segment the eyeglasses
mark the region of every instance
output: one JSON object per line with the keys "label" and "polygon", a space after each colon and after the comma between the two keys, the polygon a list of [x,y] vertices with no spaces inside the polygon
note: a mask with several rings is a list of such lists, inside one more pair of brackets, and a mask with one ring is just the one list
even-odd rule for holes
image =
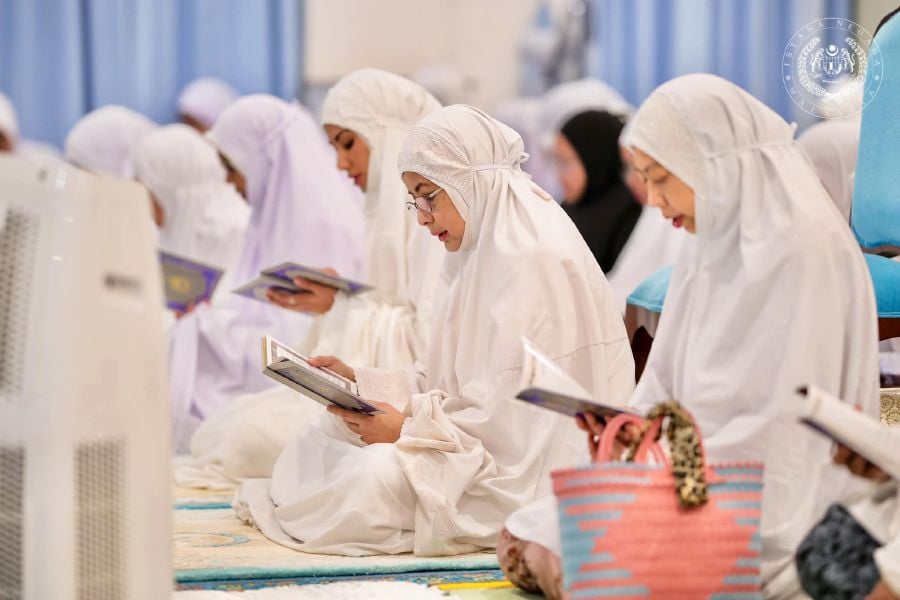
{"label": "eyeglasses", "polygon": [[431,204],[435,198],[442,191],[442,188],[438,188],[429,194],[424,196],[414,197],[412,201],[407,201],[406,204],[407,209],[411,212],[416,212],[418,209],[427,214],[432,213],[432,208]]}

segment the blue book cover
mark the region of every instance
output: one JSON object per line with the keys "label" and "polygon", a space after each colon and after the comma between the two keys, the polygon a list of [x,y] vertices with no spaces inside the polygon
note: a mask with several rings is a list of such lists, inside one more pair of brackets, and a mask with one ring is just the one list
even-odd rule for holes
{"label": "blue book cover", "polygon": [[189,305],[210,300],[223,274],[223,270],[219,268],[205,264],[167,252],[159,251],[163,277],[166,302],[167,308],[182,312],[186,311]]}

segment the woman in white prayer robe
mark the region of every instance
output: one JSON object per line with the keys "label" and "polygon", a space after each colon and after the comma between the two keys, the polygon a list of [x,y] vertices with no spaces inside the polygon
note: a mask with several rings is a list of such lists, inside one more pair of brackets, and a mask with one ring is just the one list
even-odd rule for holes
{"label": "woman in white prayer robe", "polygon": [[239,96],[238,92],[222,80],[211,77],[202,77],[192,81],[183,88],[177,100],[178,111],[181,122],[203,133],[209,130],[220,116]]}
{"label": "woman in white prayer robe", "polygon": [[162,250],[224,269],[226,273],[217,291],[218,298],[236,285],[230,276],[241,253],[243,240],[250,217],[250,207],[225,179],[225,170],[213,146],[193,129],[185,125],[177,124],[163,127],[147,135],[134,152],[133,161],[136,176],[149,190],[161,209],[159,226],[159,245]]}
{"label": "woman in white prayer robe", "polygon": [[[284,308],[317,313],[312,304],[331,307],[319,315],[299,348],[306,355],[339,355],[352,364],[395,369],[406,368],[425,356],[434,296],[444,252],[403,208],[407,193],[395,169],[402,141],[415,123],[441,105],[420,85],[394,74],[375,69],[363,69],[344,76],[326,95],[321,118],[330,143],[337,151],[337,164],[365,194],[363,213],[365,228],[364,280],[376,289],[354,297],[317,285],[312,295],[271,294],[274,302]],[[314,418],[319,406],[297,400],[296,391],[281,386],[253,395],[240,398],[198,428],[191,441],[191,460],[175,472],[179,485],[231,489],[247,478],[270,477],[275,460],[288,442],[293,439],[307,419]]]}
{"label": "woman in white prayer robe", "polygon": [[[765,461],[765,476],[762,525],[762,577],[765,598],[803,598],[793,561],[795,549],[831,503],[850,497],[860,486],[829,461],[829,441],[797,421],[802,404],[794,393],[799,386],[813,384],[877,417],[878,377],[875,300],[870,278],[857,243],[792,136],[794,129],[770,109],[738,87],[718,77],[697,74],[677,78],[657,88],[637,111],[630,136],[636,169],[646,178],[649,205],[658,207],[673,224],[692,234],[676,263],[654,345],[630,405],[646,411],[659,402],[676,399],[692,412],[702,431],[710,462]],[[511,577],[545,582],[550,594],[559,594],[559,530],[554,509],[538,513],[527,508],[507,520],[508,538],[498,555]],[[549,550],[529,565],[523,540],[538,544]],[[588,416],[589,441],[593,451],[602,426]]]}
{"label": "woman in white prayer robe", "polygon": [[400,151],[399,167],[420,221],[448,250],[441,273],[447,287],[433,325],[425,372],[411,373],[348,367],[331,356],[315,361],[356,379],[362,397],[377,401],[385,415],[365,416],[331,407],[331,429],[307,427],[279,458],[271,480],[245,481],[236,498],[234,508],[276,542],[305,551],[349,555],[414,552],[418,555],[452,555],[493,547],[506,514],[550,492],[549,471],[574,460],[581,450],[572,444],[576,431],[572,420],[514,399],[522,376],[522,336],[529,338],[598,398],[627,398],[633,386],[633,365],[623,324],[601,270],[565,212],[521,170],[523,142],[517,133],[472,107],[456,105],[432,113],[413,128]]}
{"label": "woman in white prayer robe", "polygon": [[433,299],[443,252],[404,209],[405,189],[396,172],[397,157],[404,138],[417,121],[441,106],[422,86],[396,75],[375,69],[363,69],[345,76],[329,91],[324,102],[321,119],[329,141],[336,150],[338,168],[347,173],[365,194],[365,280],[376,288],[368,294],[351,296],[323,286],[310,286],[314,294],[272,293],[273,302],[285,308],[320,315],[301,348],[308,355],[339,355],[350,363],[371,367],[396,369],[408,367],[425,354]]}
{"label": "woman in white prayer robe", "polygon": [[134,173],[131,157],[132,153],[144,137],[159,126],[140,113],[123,106],[108,105],[93,110],[81,118],[68,134],[65,144],[65,156],[68,161],[78,167],[97,173],[104,174],[126,179],[132,179]]}
{"label": "woman in white prayer robe", "polygon": [[[261,270],[290,260],[314,267],[334,266],[352,278],[361,275],[362,219],[353,188],[333,167],[333,154],[308,111],[296,103],[289,103],[273,96],[261,94],[242,97],[224,112],[209,134],[228,164],[226,168],[243,181],[251,216],[233,279],[239,283],[247,282],[258,276]],[[176,449],[184,450],[197,424],[242,394],[262,391],[276,384],[261,374],[259,345],[261,337],[268,334],[289,344],[298,344],[309,329],[311,318],[266,303],[231,294],[220,302],[202,306],[179,320],[173,329],[170,353],[170,374]]]}

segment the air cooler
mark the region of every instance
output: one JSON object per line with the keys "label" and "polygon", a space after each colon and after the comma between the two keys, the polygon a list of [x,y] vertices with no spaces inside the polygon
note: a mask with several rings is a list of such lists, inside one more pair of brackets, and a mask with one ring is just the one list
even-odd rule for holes
{"label": "air cooler", "polygon": [[149,227],[147,193],[137,184],[89,174],[69,167],[51,171],[14,158],[0,158],[0,600],[162,600],[172,594],[169,430],[160,272]]}

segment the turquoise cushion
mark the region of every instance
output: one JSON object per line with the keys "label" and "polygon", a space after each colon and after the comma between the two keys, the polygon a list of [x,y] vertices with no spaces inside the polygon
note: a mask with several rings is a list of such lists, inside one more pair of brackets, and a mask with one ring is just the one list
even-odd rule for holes
{"label": "turquoise cushion", "polygon": [[671,265],[661,269],[653,274],[635,288],[635,289],[627,299],[628,304],[640,307],[655,313],[661,313],[673,268]]}
{"label": "turquoise cushion", "polygon": [[862,110],[861,134],[855,178],[851,217],[852,228],[861,245],[866,249],[889,245],[900,245],[900,152],[900,116],[897,111],[900,106],[900,61],[896,60],[900,53],[900,16],[896,16],[884,25],[875,39],[879,53],[872,44],[864,89],[864,100],[868,102]]}
{"label": "turquoise cushion", "polygon": [[[900,263],[878,255],[866,254],[865,259],[872,279],[876,297],[878,318],[900,318]],[[672,271],[672,266],[668,266],[656,272],[638,286],[627,299],[628,304],[634,305],[657,313],[661,312],[664,302]]]}
{"label": "turquoise cushion", "polygon": [[873,283],[877,305],[878,318],[900,318],[900,263],[878,255],[866,254],[865,257]]}

